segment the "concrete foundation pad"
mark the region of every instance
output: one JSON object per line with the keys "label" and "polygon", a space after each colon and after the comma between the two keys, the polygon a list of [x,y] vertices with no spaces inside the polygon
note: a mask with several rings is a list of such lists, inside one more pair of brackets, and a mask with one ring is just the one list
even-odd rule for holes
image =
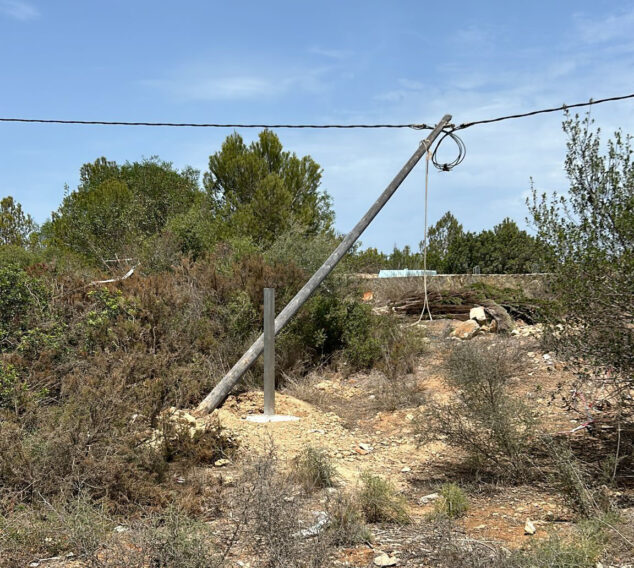
{"label": "concrete foundation pad", "polygon": [[246,416],[246,420],[251,422],[260,423],[279,422],[298,421],[299,417],[288,415],[277,415],[253,414]]}

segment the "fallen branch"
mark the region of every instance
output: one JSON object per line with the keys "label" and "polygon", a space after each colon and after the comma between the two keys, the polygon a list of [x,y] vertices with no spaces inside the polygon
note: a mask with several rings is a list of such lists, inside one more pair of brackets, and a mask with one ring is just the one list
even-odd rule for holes
{"label": "fallen branch", "polygon": [[104,284],[117,282],[122,281],[130,277],[134,273],[136,266],[132,268],[125,274],[125,275],[119,278],[116,278],[98,281],[94,281],[89,283],[86,287]]}

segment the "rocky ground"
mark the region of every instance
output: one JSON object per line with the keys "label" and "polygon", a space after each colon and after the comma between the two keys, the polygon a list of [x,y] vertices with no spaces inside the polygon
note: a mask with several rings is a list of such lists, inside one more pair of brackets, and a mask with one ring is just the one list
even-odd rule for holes
{"label": "rocky ground", "polygon": [[[249,392],[231,397],[215,414],[222,424],[241,440],[241,450],[232,463],[223,464],[222,474],[231,479],[240,475],[241,462],[245,455],[260,452],[272,443],[287,463],[307,445],[325,449],[337,468],[343,487],[355,485],[362,471],[370,471],[390,479],[406,497],[415,523],[407,527],[373,527],[373,544],[345,551],[338,561],[348,566],[368,566],[384,552],[401,566],[419,566],[428,544],[419,524],[433,511],[436,490],[443,482],[461,480],[460,467],[463,457],[439,442],[421,445],[417,438],[416,411],[432,399],[446,400],[452,394],[446,384],[443,363],[453,344],[458,340],[456,332],[465,322],[440,320],[420,323],[426,333],[427,351],[420,358],[413,376],[402,380],[409,381],[405,401],[386,391],[385,381],[379,373],[361,374],[345,377],[340,374],[316,374],[300,384],[290,385],[277,396],[277,413],[298,416],[300,421],[257,425],[246,420],[247,415],[262,412],[263,398],[260,392]],[[546,481],[509,485],[468,480],[465,484],[470,498],[470,509],[455,527],[464,542],[486,549],[492,544],[512,549],[546,536],[553,530],[564,532],[574,524],[574,515]],[[539,346],[540,326],[520,325],[511,337],[520,349],[521,369],[512,381],[514,394],[522,399],[535,411],[541,428],[551,433],[568,433],[572,436],[588,436],[583,428],[576,429],[588,420],[582,408],[575,411],[561,405],[561,396],[569,393],[574,377],[551,354],[542,352]],[[481,344],[483,349],[501,339],[497,334],[480,333],[469,339]],[[634,520],[634,508],[623,512]],[[536,531],[525,530],[529,520]]]}
{"label": "rocky ground", "polygon": [[[555,532],[565,534],[574,526],[575,516],[546,479],[522,483],[503,483],[463,475],[464,456],[440,442],[420,444],[418,411],[432,400],[447,400],[453,395],[446,382],[444,363],[453,345],[459,342],[464,322],[437,320],[416,324],[424,329],[426,348],[411,376],[404,377],[400,388],[395,390],[378,372],[345,376],[340,373],[317,373],[298,383],[290,383],[276,396],[277,413],[297,416],[299,421],[259,424],[245,420],[249,415],[262,413],[263,393],[251,391],[231,396],[222,407],[210,416],[194,418],[193,414],[179,413],[195,427],[216,419],[241,444],[237,454],[197,473],[197,481],[235,490],[240,481],[245,462],[273,446],[285,472],[292,468],[292,459],[308,445],[325,450],[339,473],[337,491],[355,487],[362,472],[369,471],[391,480],[406,500],[413,522],[408,525],[371,525],[372,541],[355,547],[338,549],[331,559],[331,565],[356,567],[375,566],[444,566],[442,558],[435,556],[449,537],[453,546],[475,550],[485,560],[502,550],[512,550]],[[519,349],[520,369],[512,381],[513,394],[526,402],[539,418],[539,428],[550,433],[580,437],[589,436],[584,426],[588,419],[586,408],[565,408],[561,399],[570,393],[573,377],[552,354],[541,352],[539,345],[540,327],[520,325],[511,337]],[[465,515],[446,529],[427,520],[433,511],[438,489],[445,482],[458,482],[467,492],[470,506]],[[227,559],[235,566],[257,566],[258,556],[251,543],[238,540]],[[318,492],[307,501],[306,527],[310,525],[323,509],[328,494]],[[468,335],[484,349],[500,340],[500,335],[482,331]],[[623,518],[634,523],[634,490],[621,498]],[[222,514],[209,516],[219,535],[231,534],[231,521]],[[634,556],[626,547],[614,555],[618,566],[633,565]],[[194,483],[190,472],[183,475],[181,483]],[[477,328],[489,325],[486,321],[480,321]],[[56,563],[40,562],[42,566]]]}

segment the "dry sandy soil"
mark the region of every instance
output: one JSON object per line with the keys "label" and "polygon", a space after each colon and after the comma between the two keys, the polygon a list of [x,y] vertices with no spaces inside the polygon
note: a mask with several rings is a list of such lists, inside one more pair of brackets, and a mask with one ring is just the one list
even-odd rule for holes
{"label": "dry sandy soil", "polygon": [[[464,487],[469,496],[470,509],[454,528],[464,541],[486,548],[492,545],[513,549],[548,535],[550,531],[568,531],[573,524],[575,516],[544,478],[527,484],[506,484],[474,479],[464,475],[464,457],[440,442],[421,445],[416,436],[417,410],[433,399],[447,400],[452,394],[445,380],[444,360],[456,341],[446,337],[454,322],[447,319],[424,323],[428,350],[419,359],[415,373],[407,379],[412,400],[409,407],[393,409],[394,401],[380,373],[345,376],[339,373],[316,374],[299,384],[290,385],[277,396],[277,413],[300,417],[296,422],[257,424],[246,420],[247,415],[262,412],[263,398],[261,392],[247,392],[230,398],[213,416],[241,441],[241,449],[233,461],[218,474],[230,479],[239,477],[242,460],[273,445],[287,467],[295,455],[308,445],[324,449],[335,464],[343,487],[354,487],[362,471],[370,471],[390,479],[406,498],[414,521],[409,527],[372,527],[374,543],[344,550],[335,563],[350,566],[369,566],[380,551],[399,558],[399,566],[422,566],[427,544],[418,522],[423,522],[433,509],[433,502],[425,502],[425,496],[436,491],[442,483],[453,481]],[[562,405],[562,397],[570,394],[574,377],[553,356],[540,351],[537,334],[520,334],[512,339],[520,349],[521,369],[512,381],[514,394],[524,400],[538,416],[540,432],[557,433],[569,432],[586,421],[585,408],[571,409]],[[482,335],[471,339],[486,348],[500,339],[497,335]],[[631,505],[622,512],[626,517],[634,520],[633,493],[620,498]],[[534,536],[524,535],[526,519],[531,519],[538,530]],[[590,436],[584,428],[568,435],[581,438]],[[598,393],[586,393],[590,398]]]}
{"label": "dry sandy soil", "polygon": [[[413,522],[407,526],[371,525],[372,542],[336,551],[330,565],[357,567],[375,566],[374,561],[382,552],[397,560],[397,566],[445,566],[433,556],[436,545],[448,536],[445,529],[428,521],[435,502],[424,499],[446,482],[457,482],[468,494],[470,510],[449,529],[455,542],[480,552],[484,561],[493,549],[515,549],[555,531],[564,534],[574,526],[575,516],[545,478],[514,484],[474,477],[464,466],[464,456],[440,442],[421,444],[416,433],[422,428],[417,422],[418,411],[432,400],[448,401],[453,394],[446,381],[445,359],[457,340],[447,337],[454,323],[450,319],[424,323],[426,350],[419,358],[415,373],[403,379],[405,396],[388,385],[379,372],[347,376],[330,372],[316,373],[296,384],[289,384],[276,396],[277,413],[297,416],[299,421],[262,424],[246,421],[248,415],[262,413],[263,401],[262,392],[250,391],[231,396],[219,410],[197,421],[217,421],[241,443],[233,459],[195,472],[183,473],[182,483],[207,483],[236,491],[245,463],[273,446],[284,470],[291,470],[293,457],[309,445],[326,451],[337,469],[340,489],[354,489],[361,472],[368,471],[389,478],[406,499]],[[540,351],[536,330],[527,330],[511,339],[519,348],[520,369],[512,381],[513,394],[529,405],[539,418],[540,433],[561,433],[590,441],[590,435],[584,428],[569,433],[586,420],[586,408],[571,409],[562,404],[562,398],[570,394],[574,377],[554,357]],[[258,551],[238,539],[228,558],[230,565],[246,567],[258,565]],[[634,488],[616,493],[622,507],[622,517],[634,524]],[[231,524],[224,514],[211,513],[209,520],[220,540],[231,537]],[[322,511],[327,495],[322,490],[309,498],[307,511]],[[625,547],[613,556],[620,567],[634,561],[634,554]],[[471,339],[484,349],[501,338],[491,334]],[[530,518],[538,531],[533,536],[525,535],[524,525]],[[601,395],[596,393],[587,393],[588,400]]]}

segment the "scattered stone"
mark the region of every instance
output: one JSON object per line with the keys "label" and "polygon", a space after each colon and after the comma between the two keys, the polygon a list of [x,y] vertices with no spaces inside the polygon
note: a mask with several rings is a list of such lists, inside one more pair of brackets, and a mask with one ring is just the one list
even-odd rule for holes
{"label": "scattered stone", "polygon": [[488,299],[482,302],[484,305],[484,309],[487,316],[497,322],[497,331],[500,333],[511,333],[514,328],[515,330],[515,323],[508,313],[505,308],[501,306],[492,300]]}
{"label": "scattered stone", "polygon": [[487,321],[486,314],[484,308],[480,306],[476,306],[471,309],[469,314],[469,318],[476,321],[481,324]]}
{"label": "scattered stone", "polygon": [[527,518],[524,528],[524,534],[527,535],[533,535],[535,534],[537,530],[535,526],[531,520]]}
{"label": "scattered stone", "polygon": [[470,319],[460,324],[453,330],[452,335],[454,337],[465,340],[471,339],[478,331],[480,328],[479,324],[474,320]]}
{"label": "scattered stone", "polygon": [[530,351],[526,353],[529,358],[533,358],[535,357],[535,353],[531,351]]}
{"label": "scattered stone", "polygon": [[374,558],[374,565],[376,566],[383,567],[396,566],[398,562],[398,559],[383,552],[382,554]]}
{"label": "scattered stone", "polygon": [[329,523],[329,515],[325,512],[315,512],[317,519],[316,523],[307,529],[303,529],[293,535],[294,537],[308,538],[316,536],[320,534]]}
{"label": "scattered stone", "polygon": [[328,381],[324,381],[317,383],[315,386],[316,389],[324,391],[329,390],[331,385],[330,384]]}
{"label": "scattered stone", "polygon": [[404,466],[401,470],[402,473],[406,473],[411,472],[411,468],[406,466],[405,468]]}
{"label": "scattered stone", "polygon": [[114,527],[113,531],[117,533],[122,533],[130,531],[128,530],[130,529],[122,525],[117,525],[119,526]]}
{"label": "scattered stone", "polygon": [[371,452],[373,449],[374,448],[370,445],[366,443],[359,443],[359,447],[367,452]]}
{"label": "scattered stone", "polygon": [[218,477],[218,481],[221,485],[229,487],[234,487],[236,483],[236,481],[234,477],[230,475],[222,474]]}
{"label": "scattered stone", "polygon": [[223,467],[228,465],[232,462],[230,460],[225,458],[221,458],[221,459],[215,461],[214,464],[215,467]]}
{"label": "scattered stone", "polygon": [[422,505],[426,504],[435,500],[439,498],[439,494],[437,493],[433,493],[427,495],[420,498],[419,503]]}

